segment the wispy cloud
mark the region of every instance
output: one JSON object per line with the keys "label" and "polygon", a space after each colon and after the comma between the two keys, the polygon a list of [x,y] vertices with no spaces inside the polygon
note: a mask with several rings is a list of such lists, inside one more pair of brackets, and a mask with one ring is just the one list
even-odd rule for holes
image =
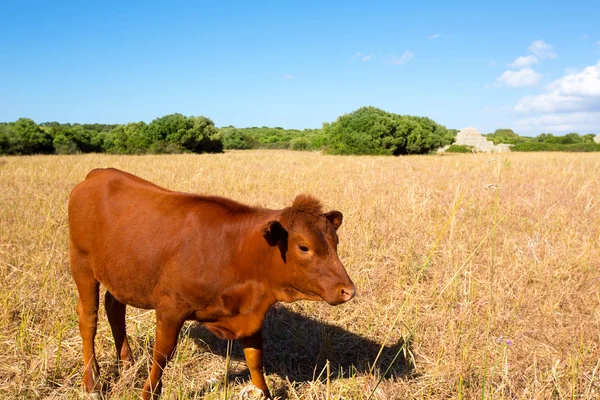
{"label": "wispy cloud", "polygon": [[493,67],[497,65],[496,61],[495,60],[491,60],[487,63],[487,67]]}
{"label": "wispy cloud", "polygon": [[441,34],[437,33],[438,34],[433,34],[426,37],[429,39],[434,39],[438,38],[442,36]]}
{"label": "wispy cloud", "polygon": [[556,58],[557,56],[552,46],[543,40],[537,40],[532,43],[529,47],[530,51],[541,59],[550,58]]}
{"label": "wispy cloud", "polygon": [[497,82],[505,84],[506,86],[518,88],[519,87],[527,87],[536,86],[540,81],[543,76],[530,68],[524,68],[517,71],[513,71],[509,70],[505,71],[498,79],[497,77]]}
{"label": "wispy cloud", "polygon": [[362,62],[367,62],[371,60],[374,56],[373,54],[364,54],[360,52],[357,52],[354,57],[359,59]]}
{"label": "wispy cloud", "polygon": [[511,68],[518,69],[531,66],[531,65],[539,63],[539,59],[534,55],[529,55],[527,56],[523,56],[519,57],[512,63],[508,65]]}
{"label": "wispy cloud", "polygon": [[415,58],[413,53],[409,51],[405,51],[402,56],[398,57],[394,55],[389,57],[386,62],[390,64],[397,65],[404,65],[411,61],[411,60]]}
{"label": "wispy cloud", "polygon": [[584,33],[584,35],[583,33],[581,37],[582,39],[583,40],[588,40],[590,38],[589,35]]}
{"label": "wispy cloud", "polygon": [[287,73],[283,75],[283,79],[288,80],[292,80],[293,78],[292,74]]}

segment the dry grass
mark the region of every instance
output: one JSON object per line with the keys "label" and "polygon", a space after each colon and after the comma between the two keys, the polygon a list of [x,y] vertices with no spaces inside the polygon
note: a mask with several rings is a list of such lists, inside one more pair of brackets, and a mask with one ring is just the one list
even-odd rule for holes
{"label": "dry grass", "polygon": [[[327,207],[342,210],[346,219],[340,231],[340,255],[357,286],[358,295],[351,303],[336,307],[308,301],[272,309],[265,323],[268,383],[279,397],[293,399],[405,399],[479,398],[502,399],[597,398],[600,394],[600,157],[592,154],[514,154],[503,156],[475,155],[400,157],[334,157],[317,154],[277,151],[247,151],[217,155],[131,156],[84,155],[4,158],[0,159],[0,398],[84,398],[81,385],[82,356],[75,309],[76,293],[68,268],[66,203],[71,188],[94,167],[116,166],[173,189],[222,195],[244,202],[276,208],[287,206],[297,193],[310,192],[322,199]],[[225,385],[227,343],[215,339],[200,326],[188,324],[181,336],[177,354],[165,372],[164,398],[236,398],[249,380],[238,345],[233,345]],[[97,339],[99,360],[112,398],[135,399],[146,376],[154,326],[153,312],[128,309],[128,327],[138,362],[121,379],[116,376],[112,338],[102,309]]]}

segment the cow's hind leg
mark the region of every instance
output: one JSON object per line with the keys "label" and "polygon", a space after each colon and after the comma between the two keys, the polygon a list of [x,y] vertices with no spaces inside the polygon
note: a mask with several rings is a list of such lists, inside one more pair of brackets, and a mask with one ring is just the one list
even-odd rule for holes
{"label": "cow's hind leg", "polygon": [[133,362],[131,350],[126,335],[126,323],[125,319],[126,311],[126,305],[117,300],[108,290],[105,295],[105,307],[107,315],[111,328],[117,352],[117,362],[124,368],[129,367]]}
{"label": "cow's hind leg", "polygon": [[94,277],[91,269],[73,268],[73,258],[72,261],[72,270],[79,294],[77,309],[79,320],[79,327],[83,342],[84,370],[83,379],[85,390],[89,393],[97,393],[101,392],[100,371],[95,355],[94,342],[97,328],[97,324],[99,300],[99,283]]}

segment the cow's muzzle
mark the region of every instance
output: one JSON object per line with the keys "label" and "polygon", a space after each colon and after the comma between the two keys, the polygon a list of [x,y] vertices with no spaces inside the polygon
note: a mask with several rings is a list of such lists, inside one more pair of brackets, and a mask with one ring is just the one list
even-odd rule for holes
{"label": "cow's muzzle", "polygon": [[350,282],[350,284],[338,286],[335,290],[335,297],[327,302],[331,305],[338,305],[346,302],[352,299],[356,295],[356,290],[354,284]]}

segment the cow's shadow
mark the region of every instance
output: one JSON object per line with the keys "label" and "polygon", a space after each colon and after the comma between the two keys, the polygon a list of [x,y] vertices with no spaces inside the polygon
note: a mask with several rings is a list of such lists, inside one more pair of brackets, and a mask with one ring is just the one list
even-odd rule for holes
{"label": "cow's shadow", "polygon": [[[263,335],[264,345],[264,364],[267,375],[273,373],[293,383],[327,379],[328,374],[330,379],[348,378],[358,374],[365,374],[372,370],[376,375],[389,379],[410,374],[412,369],[409,344],[401,340],[383,347],[377,342],[333,325],[299,314],[281,305],[276,305],[270,310],[265,319]],[[224,357],[227,353],[227,342],[217,338],[200,324],[193,324],[185,333],[196,341],[198,345]],[[235,360],[245,360],[242,349],[236,340],[230,356]],[[249,379],[248,369],[235,374],[231,378]],[[327,375],[327,362],[330,363]]]}

